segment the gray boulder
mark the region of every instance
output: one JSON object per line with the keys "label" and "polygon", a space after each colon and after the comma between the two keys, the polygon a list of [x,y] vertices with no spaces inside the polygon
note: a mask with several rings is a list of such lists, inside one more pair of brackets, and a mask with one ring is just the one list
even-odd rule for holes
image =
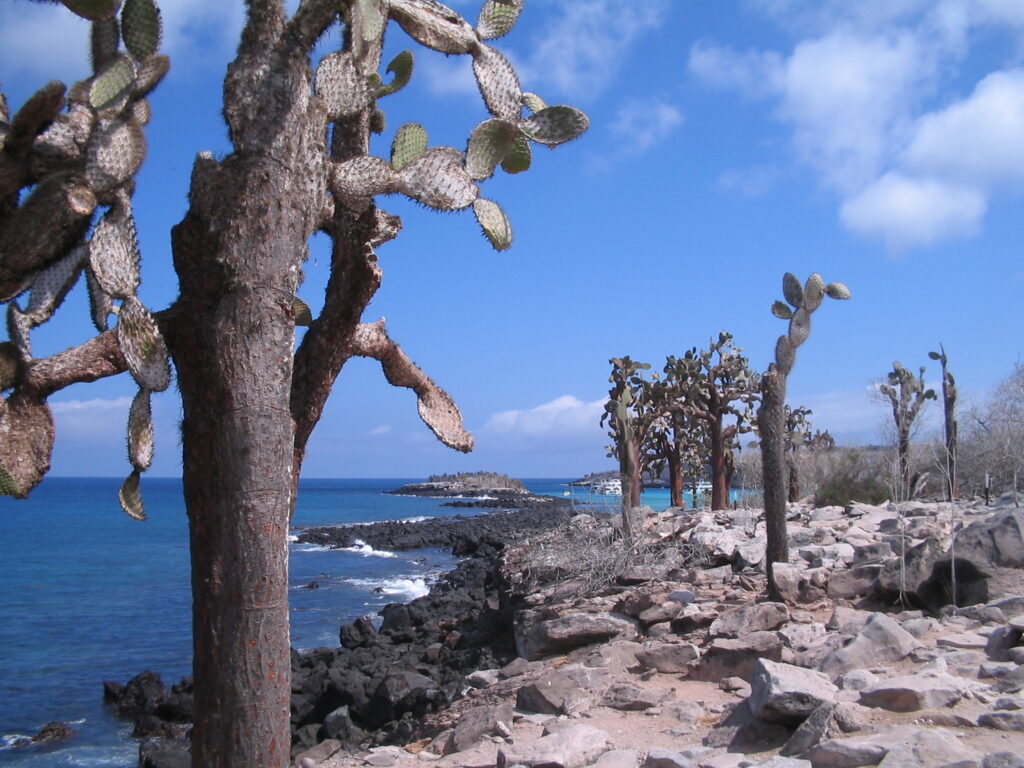
{"label": "gray boulder", "polygon": [[758,660],[763,659],[774,661],[781,661],[783,646],[781,638],[774,632],[752,632],[740,638],[716,638],[705,651],[698,662],[690,666],[689,675],[691,679],[715,682],[725,677],[739,677],[749,681]]}
{"label": "gray boulder", "polygon": [[766,602],[746,605],[730,609],[720,614],[712,623],[710,627],[710,635],[720,637],[737,637],[752,632],[773,630],[790,620],[789,610],[784,603]]}
{"label": "gray boulder", "polygon": [[866,706],[881,708],[896,712],[907,712],[952,706],[962,698],[965,692],[962,683],[956,678],[947,674],[939,674],[934,676],[917,675],[911,676],[901,676],[880,680],[860,692],[860,703]]}
{"label": "gray boulder", "polygon": [[637,623],[629,617],[608,613],[596,614],[576,613],[537,623],[525,630],[517,625],[516,644],[519,655],[529,660],[534,660],[573,649],[579,647],[607,641],[613,638],[633,639],[639,635]]}
{"label": "gray boulder", "polygon": [[838,689],[824,674],[816,671],[759,658],[753,669],[751,680],[751,693],[748,699],[748,705],[752,713],[761,720],[796,726],[822,704],[832,700]]}
{"label": "gray boulder", "polygon": [[529,743],[503,746],[498,749],[496,763],[497,768],[507,768],[515,764],[532,768],[582,768],[592,763],[607,750],[608,736],[605,732],[587,725],[573,724]]}
{"label": "gray boulder", "polygon": [[900,627],[898,623],[884,614],[874,613],[868,620],[850,643],[826,657],[820,666],[820,670],[833,677],[855,668],[868,667],[880,662],[900,660],[909,654],[918,644],[916,639]]}
{"label": "gray boulder", "polygon": [[519,689],[517,694],[516,707],[521,710],[544,714],[560,714],[564,712],[565,702],[577,693],[577,685],[565,675],[553,670],[545,673],[535,680]]}
{"label": "gray boulder", "polygon": [[700,650],[692,643],[663,643],[649,642],[636,654],[636,658],[645,668],[652,668],[662,673],[679,673],[687,671],[690,665],[700,657]]}
{"label": "gray boulder", "polygon": [[451,736],[445,745],[444,754],[463,751],[471,747],[488,735],[497,733],[503,723],[506,730],[511,730],[513,711],[511,703],[506,703],[501,705],[483,706],[472,709],[461,716]]}

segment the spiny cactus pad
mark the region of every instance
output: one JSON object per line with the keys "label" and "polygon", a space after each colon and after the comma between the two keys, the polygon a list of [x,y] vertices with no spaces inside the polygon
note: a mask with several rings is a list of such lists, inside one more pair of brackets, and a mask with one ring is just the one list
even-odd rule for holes
{"label": "spiny cactus pad", "polygon": [[101,332],[108,330],[108,319],[113,310],[113,303],[110,296],[102,289],[91,268],[87,266],[85,270],[91,317],[97,330]]}
{"label": "spiny cactus pad", "polygon": [[118,342],[133,377],[140,387],[154,391],[162,391],[168,387],[170,374],[167,353],[164,341],[153,318],[143,305],[133,296],[126,299],[121,305],[117,329]]}
{"label": "spiny cactus pad", "polygon": [[548,145],[557,145],[575,138],[588,129],[589,121],[588,117],[581,111],[569,106],[552,106],[541,110],[523,120],[520,124],[520,130],[529,138],[540,143]]}
{"label": "spiny cactus pad", "polygon": [[333,165],[331,177],[332,186],[353,197],[366,197],[398,191],[399,183],[399,176],[387,161],[372,155],[364,155]]}
{"label": "spiny cactus pad", "polygon": [[134,91],[136,74],[136,67],[131,58],[122,54],[112,59],[93,80],[90,90],[89,98],[91,106],[98,111],[120,111],[126,103],[129,95]]}
{"label": "spiny cactus pad", "polygon": [[545,102],[539,95],[531,92],[523,92],[521,99],[522,102],[530,111],[535,113],[547,108],[548,105]]}
{"label": "spiny cactus pad", "polygon": [[823,299],[824,293],[824,281],[820,274],[816,273],[812,273],[808,278],[805,284],[803,292],[803,306],[809,312],[814,312],[820,305]]}
{"label": "spiny cactus pad", "polygon": [[139,484],[140,473],[136,470],[131,473],[121,486],[118,496],[120,504],[125,513],[136,520],[143,521],[147,519],[144,509],[140,493]]}
{"label": "spiny cactus pad", "polygon": [[378,40],[382,34],[386,21],[380,0],[356,0],[355,7],[356,25],[359,31],[361,41],[369,43]]}
{"label": "spiny cactus pad", "polygon": [[508,33],[514,25],[523,7],[523,0],[486,0],[479,15],[476,28],[477,33],[481,39],[492,39],[500,37]]}
{"label": "spiny cactus pad", "polygon": [[71,11],[84,18],[94,21],[105,19],[115,14],[120,4],[120,0],[60,0]]}
{"label": "spiny cactus pad", "polygon": [[405,50],[396,55],[388,65],[386,72],[395,74],[392,81],[386,85],[382,85],[376,89],[376,97],[379,98],[397,92],[407,85],[412,75],[414,64],[414,58],[411,51]]}
{"label": "spiny cactus pad", "polygon": [[401,171],[400,176],[399,191],[427,206],[441,210],[457,210],[470,206],[477,198],[480,192],[463,165],[464,157],[461,152],[451,147],[434,147],[426,151]]}
{"label": "spiny cactus pad", "polygon": [[529,142],[523,133],[518,133],[509,150],[501,164],[502,168],[506,173],[513,174],[524,172],[529,169],[532,161],[532,153]]}
{"label": "spiny cactus pad", "polygon": [[325,56],[317,66],[314,85],[315,92],[325,104],[330,120],[337,120],[356,113],[370,105],[371,93],[365,78],[358,74],[351,53],[345,52],[334,52]]}
{"label": "spiny cactus pad", "polygon": [[482,180],[490,177],[499,163],[505,158],[511,149],[519,132],[515,123],[497,118],[492,118],[477,125],[470,134],[466,157],[466,168],[473,180]]}
{"label": "spiny cactus pad", "polygon": [[170,58],[163,54],[155,54],[137,63],[137,69],[134,96],[138,98],[145,96],[156,87],[169,70],[170,66]]}
{"label": "spiny cactus pad", "polygon": [[116,17],[112,16],[110,18],[93,22],[91,27],[90,42],[91,60],[93,71],[98,72],[117,55],[120,43],[120,28]]}
{"label": "spiny cactus pad", "polygon": [[809,335],[810,329],[810,314],[803,306],[794,313],[789,326],[789,340],[794,347],[798,347],[805,342]]}
{"label": "spiny cactus pad", "polygon": [[142,60],[154,54],[159,47],[161,36],[161,25],[160,12],[153,0],[124,0],[124,5],[121,16],[122,25],[122,34],[126,47],[136,60]]}
{"label": "spiny cactus pad", "polygon": [[30,317],[21,311],[16,302],[12,301],[8,304],[7,322],[9,339],[16,345],[20,356],[23,361],[28,361],[32,359],[31,345],[29,333],[33,325]]}
{"label": "spiny cactus pad", "polygon": [[828,284],[825,290],[826,294],[831,298],[838,300],[846,300],[850,299],[852,295],[848,287],[844,284],[840,282],[833,282]]}
{"label": "spiny cactus pad", "polygon": [[483,232],[495,250],[501,251],[510,247],[513,239],[510,224],[504,212],[496,202],[483,198],[478,198],[473,204],[474,213]]}
{"label": "spiny cactus pad", "polygon": [[389,12],[407,34],[421,44],[429,48],[448,54],[469,54],[479,43],[476,32],[458,13],[434,0],[390,0]]}
{"label": "spiny cactus pad", "polygon": [[114,298],[125,299],[135,294],[139,284],[139,263],[140,257],[134,220],[127,200],[108,209],[97,225],[89,244],[89,258],[92,271],[104,292]]}
{"label": "spiny cactus pad", "polygon": [[400,171],[421,155],[426,150],[428,140],[427,133],[423,126],[417,123],[406,123],[400,127],[393,138],[391,150],[391,164],[395,171]]}
{"label": "spiny cactus pad", "polygon": [[145,136],[140,126],[132,118],[101,122],[94,132],[87,147],[85,172],[87,181],[95,192],[104,192],[110,190],[131,178],[141,165],[146,149]]}
{"label": "spiny cactus pad", "polygon": [[521,115],[522,104],[521,99],[522,94],[517,76],[511,65],[497,50],[485,45],[479,45],[473,52],[473,69],[482,95],[488,110],[493,116],[517,122]]}
{"label": "spiny cactus pad", "polygon": [[292,310],[294,317],[295,326],[300,326],[307,327],[311,326],[313,320],[310,308],[300,297],[294,296],[292,302]]}
{"label": "spiny cactus pad", "polygon": [[129,460],[135,470],[142,471],[146,470],[151,464],[154,452],[154,434],[151,411],[150,392],[144,389],[140,389],[134,398],[130,407],[127,432],[127,443]]}
{"label": "spiny cactus pad", "polygon": [[783,302],[777,300],[772,304],[771,311],[774,316],[781,319],[788,320],[792,318],[793,314],[793,310]]}
{"label": "spiny cactus pad", "polygon": [[77,245],[65,256],[50,265],[36,277],[31,289],[30,298],[26,314],[31,318],[33,325],[38,325],[48,320],[77,281],[80,271],[87,256],[87,251],[84,245]]}
{"label": "spiny cactus pad", "polygon": [[780,336],[777,342],[775,353],[777,369],[784,375],[788,375],[792,368],[795,362],[795,348],[787,336]]}
{"label": "spiny cactus pad", "polygon": [[795,310],[803,305],[803,290],[799,279],[791,273],[784,273],[783,284],[783,294],[786,300],[792,305]]}

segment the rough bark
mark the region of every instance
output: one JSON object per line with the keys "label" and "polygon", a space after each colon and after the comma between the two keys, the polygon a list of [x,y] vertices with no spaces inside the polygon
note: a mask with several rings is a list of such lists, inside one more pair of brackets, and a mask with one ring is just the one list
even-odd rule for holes
{"label": "rough bark", "polygon": [[779,562],[788,562],[789,549],[786,528],[786,506],[785,417],[786,377],[773,364],[761,379],[761,402],[758,412],[758,421],[761,437],[760,446],[763,468],[763,490],[767,541],[766,560],[769,599],[778,600],[779,594],[775,584],[772,563]]}
{"label": "rough bark", "polygon": [[675,448],[670,450],[667,457],[670,489],[670,505],[674,507],[682,507],[684,502],[683,500],[684,482],[682,468],[682,462],[679,448]]}

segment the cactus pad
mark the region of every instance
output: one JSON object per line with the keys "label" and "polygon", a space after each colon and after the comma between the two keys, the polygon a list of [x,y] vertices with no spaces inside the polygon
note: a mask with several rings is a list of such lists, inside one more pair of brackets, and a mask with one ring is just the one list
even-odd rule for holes
{"label": "cactus pad", "polygon": [[793,347],[798,347],[805,342],[809,335],[811,322],[810,314],[804,307],[800,307],[793,315],[789,327],[789,339]]}
{"label": "cactus pad", "polygon": [[364,155],[333,165],[331,177],[332,186],[353,197],[366,197],[398,191],[399,176],[387,161],[372,155]]}
{"label": "cactus pad", "polygon": [[93,274],[104,292],[114,298],[125,299],[135,294],[139,284],[139,264],[140,256],[137,242],[136,228],[127,197],[124,202],[109,208],[97,225],[89,244],[89,259]]}
{"label": "cactus pad", "polygon": [[165,343],[153,318],[148,311],[133,295],[121,304],[117,329],[118,342],[133,377],[140,387],[154,391],[162,391],[168,387],[170,374]]}
{"label": "cactus pad", "polygon": [[506,120],[491,118],[479,124],[470,134],[466,156],[466,168],[473,180],[482,180],[488,178],[493,174],[497,165],[506,157],[519,133],[516,124]]}
{"label": "cactus pad", "polygon": [[159,83],[169,70],[170,66],[170,58],[163,54],[155,54],[136,64],[136,78],[134,96],[138,98],[145,96],[153,90]]}
{"label": "cactus pad", "polygon": [[476,32],[482,40],[498,38],[508,33],[514,25],[523,7],[523,0],[485,0],[477,21]]}
{"label": "cactus pad", "polygon": [[295,326],[300,326],[307,327],[311,326],[313,320],[310,308],[300,297],[294,296],[292,302],[292,310],[294,317]]}
{"label": "cactus pad", "polygon": [[131,517],[136,520],[143,521],[147,519],[140,494],[139,483],[140,472],[136,470],[131,473],[121,486],[118,495],[119,502],[123,510]]}
{"label": "cactus pad", "polygon": [[110,190],[131,178],[138,169],[144,157],[146,147],[144,134],[140,126],[132,119],[117,119],[101,123],[94,131],[87,147],[85,173],[87,181],[95,192],[104,192]]}
{"label": "cactus pad", "polygon": [[105,19],[115,14],[120,4],[120,0],[60,0],[69,10],[82,17],[93,21],[97,21]]}
{"label": "cactus pad", "polygon": [[529,138],[540,143],[548,145],[557,145],[575,138],[588,129],[589,121],[588,117],[581,111],[569,106],[553,106],[541,110],[523,120],[520,124],[520,130]]}
{"label": "cactus pad", "polygon": [[478,197],[479,191],[463,165],[464,157],[462,153],[451,147],[434,147],[426,151],[402,170],[399,191],[427,206],[441,210],[457,210],[470,206]]}
{"label": "cactus pad", "polygon": [[0,467],[0,496],[18,496],[18,489],[13,479],[7,471],[2,467]]}
{"label": "cactus pad", "polygon": [[787,336],[780,336],[777,342],[775,351],[776,363],[778,370],[784,375],[788,375],[792,369],[795,362],[796,349]]}
{"label": "cactus pad", "polygon": [[127,436],[128,458],[134,469],[138,471],[144,471],[150,466],[154,452],[154,434],[149,391],[145,389],[140,389],[133,399],[129,413]]}
{"label": "cactus pad", "polygon": [[26,313],[31,319],[33,325],[38,325],[46,321],[60,305],[67,294],[77,281],[80,271],[87,256],[86,247],[79,245],[72,249],[67,255],[51,264],[37,276],[33,283]]}
{"label": "cactus pad", "polygon": [[493,116],[517,122],[521,115],[522,105],[521,98],[522,94],[517,76],[511,65],[497,50],[485,45],[480,45],[473,52],[473,69],[482,95],[488,110]]}
{"label": "cactus pad", "polygon": [[506,215],[497,203],[484,198],[479,198],[473,204],[474,213],[483,232],[495,250],[501,251],[510,247],[513,239],[511,227]]}
{"label": "cactus pad", "polygon": [[381,8],[380,0],[356,0],[355,6],[356,26],[359,31],[360,39],[365,43],[371,43],[379,39],[383,31],[386,20]]}
{"label": "cactus pad", "polygon": [[788,320],[793,317],[793,311],[783,302],[777,300],[772,304],[771,311],[774,316],[781,319]]}
{"label": "cactus pad", "polygon": [[521,133],[517,133],[516,137],[501,164],[503,169],[506,173],[513,174],[523,172],[529,169],[532,161],[532,152],[527,138]]}
{"label": "cactus pad", "polygon": [[152,114],[151,107],[149,102],[145,97],[131,102],[130,106],[131,116],[138,124],[143,126],[149,124]]}
{"label": "cactus pad", "polygon": [[824,293],[824,282],[820,274],[816,273],[812,273],[808,278],[805,284],[803,292],[803,306],[809,312],[814,312],[820,305],[823,299]]}
{"label": "cactus pad", "polygon": [[532,112],[540,112],[548,106],[541,97],[534,93],[530,92],[523,92],[521,99],[522,103]]}
{"label": "cactus pad", "polygon": [[161,25],[160,12],[153,0],[125,0],[121,15],[122,35],[127,49],[136,60],[142,60],[154,54],[159,47],[161,36]]}
{"label": "cactus pad", "polygon": [[22,312],[16,303],[12,301],[8,305],[7,322],[9,339],[16,345],[20,356],[23,361],[30,361],[32,357],[30,338],[30,332],[33,325],[31,319],[27,314]]}
{"label": "cactus pad", "polygon": [[828,284],[825,290],[826,293],[830,298],[838,300],[846,300],[850,299],[852,295],[848,287],[844,284],[840,282],[833,282]]}
{"label": "cactus pad", "polygon": [[783,293],[784,297],[795,309],[803,306],[803,290],[800,282],[796,276],[788,272],[784,274],[783,283]]}
{"label": "cactus pad", "polygon": [[411,51],[405,50],[395,56],[388,65],[386,72],[393,73],[394,77],[391,82],[376,89],[376,97],[379,98],[397,92],[407,85],[412,75],[414,64],[414,59]]}
{"label": "cactus pad", "polygon": [[112,16],[110,18],[93,22],[91,26],[90,43],[91,61],[93,72],[98,72],[117,55],[120,42],[120,28],[116,17]]}
{"label": "cactus pad", "polygon": [[102,289],[91,268],[87,266],[85,271],[91,316],[94,324],[98,331],[103,332],[108,329],[108,319],[113,310],[113,303],[110,296]]}
{"label": "cactus pad", "polygon": [[391,164],[395,171],[400,171],[426,151],[428,139],[426,130],[419,123],[406,123],[399,128],[392,142],[391,153]]}
{"label": "cactus pad", "polygon": [[466,54],[474,50],[480,44],[476,32],[459,14],[435,0],[392,0],[389,4],[389,12],[407,34],[421,44],[429,48],[448,54]]}
{"label": "cactus pad", "polygon": [[118,55],[110,61],[94,79],[90,88],[89,99],[90,105],[98,111],[121,111],[133,91],[136,75],[136,67],[130,57],[123,55]]}
{"label": "cactus pad", "polygon": [[317,66],[314,85],[315,92],[326,105],[329,120],[336,120],[354,114],[367,107],[371,102],[371,94],[366,79],[359,75],[356,69],[352,54],[347,52],[333,52],[324,57]]}

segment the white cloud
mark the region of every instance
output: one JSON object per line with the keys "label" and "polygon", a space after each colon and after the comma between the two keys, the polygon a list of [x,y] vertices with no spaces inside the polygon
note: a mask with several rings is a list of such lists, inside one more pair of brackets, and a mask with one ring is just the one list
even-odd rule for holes
{"label": "white cloud", "polygon": [[389,425],[380,425],[373,428],[368,431],[367,435],[373,436],[377,436],[387,434],[391,432],[393,428]]}
{"label": "white cloud", "polygon": [[55,419],[57,440],[69,439],[83,439],[91,442],[104,440],[116,436],[123,438],[126,432],[128,411],[133,398],[125,396],[111,399],[96,398],[87,400],[52,401],[49,403]]}
{"label": "white cloud", "polygon": [[740,52],[705,41],[699,41],[691,48],[688,64],[689,71],[705,82],[716,87],[735,89],[752,98],[762,98],[771,94],[776,88],[782,69],[782,59],[776,52],[751,50]]}
{"label": "white cloud", "polygon": [[565,395],[531,409],[502,411],[492,414],[482,431],[506,437],[517,438],[554,438],[593,437],[596,441],[603,434],[599,424],[600,417],[604,409],[605,399],[585,402],[571,395]]}
{"label": "white cloud", "polygon": [[882,239],[891,252],[899,252],[911,247],[929,245],[951,237],[965,237],[976,233],[980,228],[986,209],[985,196],[974,189],[929,178],[912,178],[897,172],[889,172],[843,203],[840,214],[842,222],[850,229],[861,234]]}
{"label": "white cloud", "polygon": [[761,196],[770,189],[779,175],[777,169],[767,166],[754,166],[749,168],[739,169],[728,169],[720,174],[716,182],[718,187],[724,192],[733,193],[749,198]]}
{"label": "white cloud", "polygon": [[527,56],[516,57],[517,69],[525,82],[552,90],[560,96],[581,99],[602,92],[612,81],[629,48],[647,31],[660,26],[667,17],[671,6],[669,0],[651,0],[630,4],[628,12],[623,12],[622,3],[611,0],[575,0],[548,5],[553,11],[553,17],[544,24],[542,35],[530,42]]}
{"label": "white cloud", "polygon": [[684,122],[684,116],[678,108],[661,99],[652,98],[644,100],[630,100],[619,109],[609,127],[611,133],[620,143],[619,155],[640,156],[673,133]]}
{"label": "white cloud", "polygon": [[455,56],[431,55],[427,51],[422,55],[418,55],[416,61],[416,74],[424,79],[428,89],[433,95],[462,96],[470,94],[479,94],[478,86],[472,68],[472,59],[468,56]]}

